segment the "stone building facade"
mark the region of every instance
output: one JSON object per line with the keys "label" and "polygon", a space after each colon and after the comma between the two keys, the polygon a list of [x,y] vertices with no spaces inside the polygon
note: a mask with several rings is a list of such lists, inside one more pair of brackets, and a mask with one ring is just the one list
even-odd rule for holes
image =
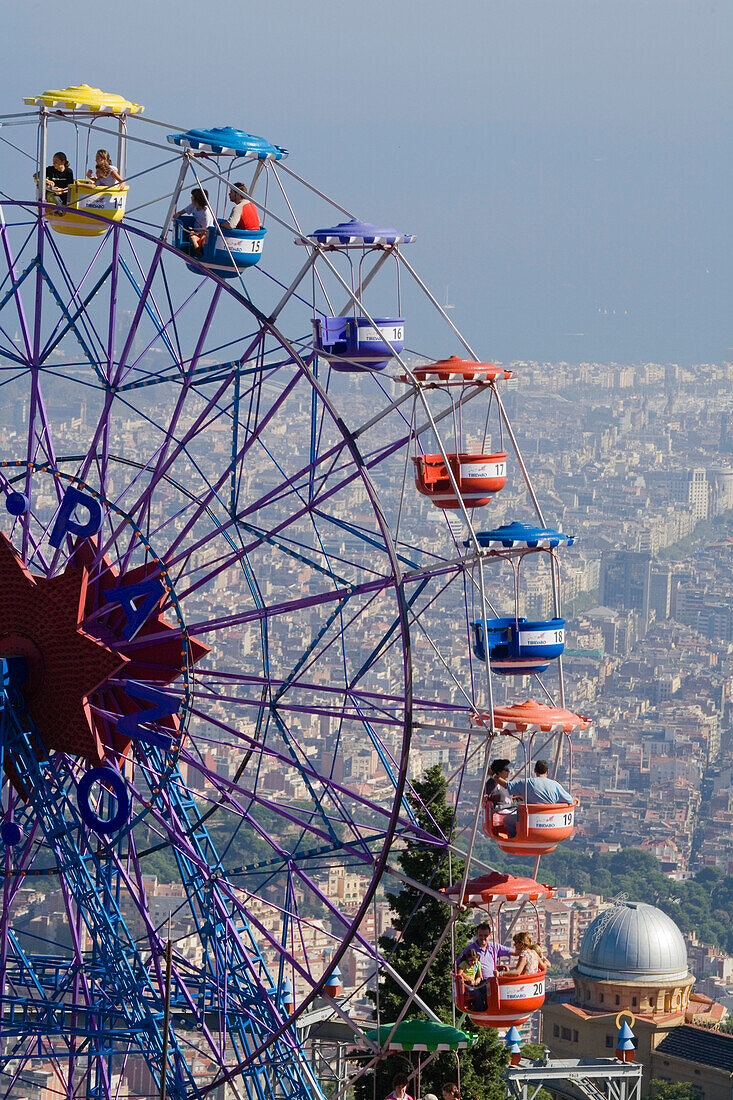
{"label": "stone building facade", "polygon": [[[733,1075],[725,1066],[733,1067],[733,1037],[702,1027],[690,1026],[690,995],[695,979],[689,970],[686,947],[681,933],[670,917],[651,905],[628,902],[605,910],[591,923],[583,939],[577,964],[572,973],[574,988],[572,995],[565,990],[549,995],[543,1008],[543,1040],[554,1058],[579,1058],[613,1056],[620,1015],[632,1024],[637,1043],[636,1060],[644,1066],[643,1091],[647,1095],[652,1077],[694,1083],[699,1100],[730,1100]],[[692,1041],[701,1032],[706,1041]]]}

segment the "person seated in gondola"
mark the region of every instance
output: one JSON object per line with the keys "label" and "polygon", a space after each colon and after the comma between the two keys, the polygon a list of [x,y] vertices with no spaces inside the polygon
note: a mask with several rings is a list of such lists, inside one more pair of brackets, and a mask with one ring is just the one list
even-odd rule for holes
{"label": "person seated in gondola", "polygon": [[464,1000],[467,1005],[477,1010],[486,1010],[486,992],[482,974],[481,961],[478,951],[469,947],[463,954],[458,965],[458,971],[463,980],[464,990]]}
{"label": "person seated in gondola", "polygon": [[93,181],[96,186],[103,187],[117,186],[123,184],[124,182],[117,169],[112,163],[110,153],[104,149],[99,149],[96,154],[95,163],[95,170],[89,169],[87,172],[87,178]]}
{"label": "person seated in gondola", "polygon": [[514,792],[508,784],[508,777],[510,773],[510,760],[499,758],[491,763],[491,774],[486,784],[485,795],[487,802],[491,805],[493,813],[499,815],[501,819],[501,828],[506,831],[508,837],[515,837],[517,829],[517,808],[513,799]]}
{"label": "person seated in gondola", "polygon": [[491,925],[485,921],[477,925],[475,938],[466,946],[456,960],[456,964],[460,972],[463,963],[472,952],[478,955],[480,967],[481,983],[474,988],[473,993],[475,1011],[486,1010],[487,1000],[486,982],[493,977],[503,959],[510,959],[511,951],[500,943],[491,939]]}
{"label": "person seated in gondola", "polygon": [[572,795],[556,780],[549,778],[549,762],[541,759],[536,761],[534,768],[534,776],[526,780],[518,779],[508,784],[509,794],[513,797],[518,797],[530,804],[572,804],[574,800]]}
{"label": "person seated in gondola", "polygon": [[206,241],[208,228],[214,224],[214,219],[208,201],[208,192],[204,189],[196,187],[191,190],[192,202],[182,209],[174,214],[174,220],[184,216],[189,216],[193,218],[193,226],[187,231],[191,242],[193,256],[202,257],[204,245]]}
{"label": "person seated in gondola", "polygon": [[550,965],[540,945],[533,942],[529,932],[520,932],[513,935],[514,953],[518,958],[516,965],[502,972],[504,976],[517,976],[523,974],[536,974]]}
{"label": "person seated in gondola", "polygon": [[[74,175],[64,151],[59,151],[53,155],[52,164],[47,167],[45,173],[46,182],[45,195],[46,201],[57,205],[68,205],[69,197],[69,189],[74,180]],[[38,173],[34,173],[34,178],[38,183]]]}
{"label": "person seated in gondola", "polygon": [[244,183],[237,181],[229,191],[229,199],[234,204],[227,218],[222,224],[232,229],[239,230],[255,231],[261,228],[257,209],[252,201],[248,197],[247,189]]}

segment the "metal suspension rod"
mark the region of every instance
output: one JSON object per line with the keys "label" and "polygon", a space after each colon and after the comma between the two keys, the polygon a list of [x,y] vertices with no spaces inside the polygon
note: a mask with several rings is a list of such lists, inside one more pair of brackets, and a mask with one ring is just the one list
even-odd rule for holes
{"label": "metal suspension rod", "polygon": [[476,362],[480,361],[476,353],[471,346],[463,336],[440,304],[432,294],[414,269],[406,259],[402,253],[399,253],[399,260],[406,268],[434,306],[439,312],[458,338],[470,355]]}
{"label": "metal suspension rod", "polygon": [[[430,426],[434,432],[437,445],[444,463],[447,474],[453,490],[459,503],[459,507],[475,547],[479,551],[479,543],[454,473],[447,456],[445,448],[436,427],[436,422],[423,393],[421,388],[417,386],[419,395]],[[321,257],[348,295],[353,304],[359,307],[374,330],[378,331],[378,327],[373,317],[365,308],[355,293],[331,262],[323,250],[319,249]],[[393,356],[400,364],[408,377],[416,384],[417,380],[400,353],[394,351]]]}
{"label": "metal suspension rod", "polygon": [[282,161],[279,164],[280,169],[290,176],[338,210],[347,215],[350,219],[354,220],[356,215],[338,203],[299,175]]}

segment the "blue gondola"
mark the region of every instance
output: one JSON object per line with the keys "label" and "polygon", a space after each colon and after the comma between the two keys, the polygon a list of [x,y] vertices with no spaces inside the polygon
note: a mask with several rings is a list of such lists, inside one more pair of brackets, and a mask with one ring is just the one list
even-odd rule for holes
{"label": "blue gondola", "polygon": [[542,621],[529,621],[524,618],[505,617],[472,622],[473,638],[473,651],[480,660],[484,660],[487,646],[492,671],[507,675],[524,675],[543,672],[549,667],[550,661],[560,658],[565,646],[564,631],[566,620],[559,618]]}
{"label": "blue gondola", "polygon": [[[223,278],[234,278],[243,270],[259,263],[262,255],[263,242],[267,231],[263,228],[259,230],[235,230],[223,225],[220,220],[219,225],[209,227],[202,257],[196,259],[199,263]],[[192,246],[187,232],[193,225],[193,216],[183,215],[174,223],[174,243],[176,248],[187,255],[192,256]],[[194,264],[187,264],[191,271],[198,271]]]}
{"label": "blue gondola", "polygon": [[[280,161],[287,157],[287,150],[270,142],[264,138],[230,126],[207,128],[167,135],[168,143],[214,158],[231,158],[232,166],[235,161],[258,162]],[[197,262],[223,278],[234,278],[245,269],[258,263],[261,258],[266,230],[234,230],[222,225],[220,220],[219,225],[208,230],[202,256],[197,258]],[[183,217],[174,226],[174,246],[190,257],[193,251],[185,229],[192,227],[192,221]],[[195,272],[199,269],[191,263],[190,269]]]}
{"label": "blue gondola", "polygon": [[[359,275],[356,294],[358,304],[352,316],[320,316],[313,320],[314,348],[319,355],[329,360],[333,369],[345,372],[353,372],[367,370],[376,371],[384,369],[394,355],[402,352],[405,344],[405,323],[402,317],[373,317],[373,323],[365,316],[358,315],[362,304],[361,287],[370,281],[370,276],[364,277],[361,268],[364,256],[389,250],[397,251],[399,246],[414,241],[414,235],[399,233],[395,229],[353,219],[334,226],[318,229],[297,243],[311,242],[323,251],[341,253],[347,256],[352,253],[360,258]],[[397,310],[401,310],[398,293]]]}
{"label": "blue gondola", "polygon": [[313,320],[315,347],[320,355],[330,360],[333,369],[346,372],[352,372],[366,369],[381,370],[385,368],[394,354],[402,352],[404,345],[404,318],[374,318],[374,325],[365,317],[324,317]]}

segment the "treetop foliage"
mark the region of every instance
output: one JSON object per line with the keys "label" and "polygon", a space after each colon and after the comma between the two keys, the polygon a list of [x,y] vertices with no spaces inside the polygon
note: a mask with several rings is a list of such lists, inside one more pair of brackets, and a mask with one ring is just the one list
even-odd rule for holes
{"label": "treetop foliage", "polygon": [[[420,983],[420,978],[437,940],[451,922],[452,906],[407,884],[387,894],[398,938],[381,936],[380,947],[389,963],[412,989],[419,989],[419,998],[446,1023],[453,1024],[452,982],[453,942],[457,954],[474,935],[474,917],[459,912]],[[420,1091],[441,1095],[443,1083],[460,1081],[462,1095],[477,1100],[503,1100],[506,1091],[501,1072],[508,1059],[494,1029],[478,1029],[478,1041],[470,1051],[442,1053],[431,1059],[423,1053]],[[465,866],[447,853],[444,845],[409,841],[399,855],[398,862],[405,876],[438,892],[461,879]],[[417,798],[411,800],[421,829],[440,840],[451,835],[453,809],[446,802],[447,783],[440,765],[429,769],[422,780],[413,784]],[[418,1054],[391,1054],[379,1060],[375,1072],[367,1072],[355,1085],[356,1100],[383,1100],[392,1089],[392,1078],[397,1071],[410,1073],[417,1068]],[[378,994],[372,997],[380,1023],[396,1021],[407,999],[402,987],[384,970],[380,976]],[[412,1003],[406,1017],[425,1015],[417,1002]],[[467,1031],[477,1031],[468,1019],[457,1025]],[[407,1090],[416,1096],[417,1080]]]}

